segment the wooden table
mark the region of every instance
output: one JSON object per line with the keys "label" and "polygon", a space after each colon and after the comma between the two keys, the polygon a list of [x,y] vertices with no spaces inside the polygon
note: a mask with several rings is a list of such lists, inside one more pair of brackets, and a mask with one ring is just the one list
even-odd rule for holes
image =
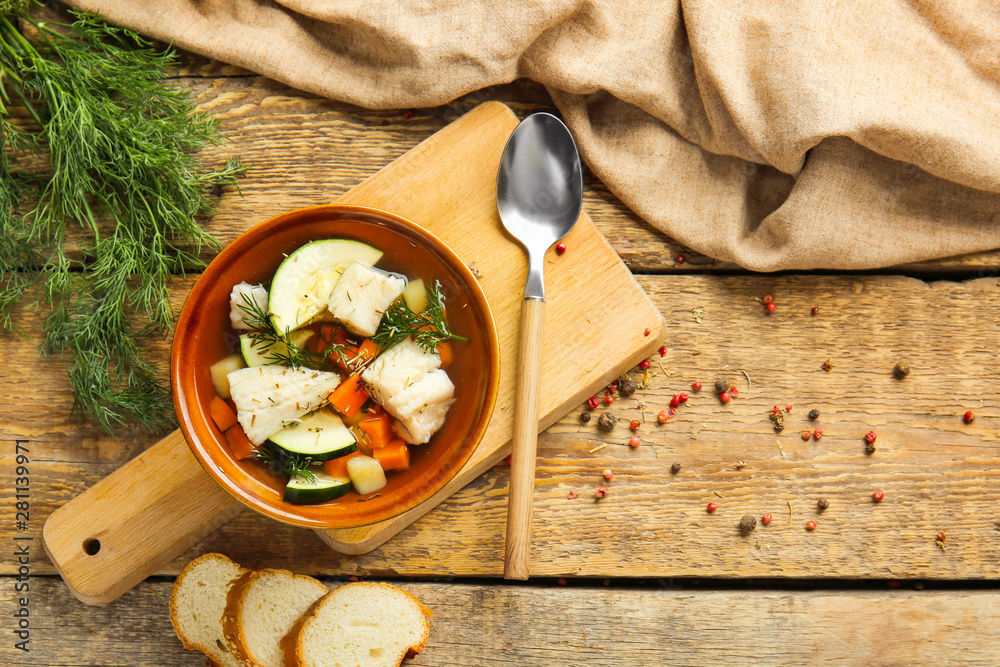
{"label": "wooden table", "polygon": [[[500,464],[380,548],[363,556],[334,553],[311,531],[278,525],[248,511],[108,607],[87,607],[72,597],[41,551],[40,531],[48,514],[152,444],[156,437],[134,432],[116,440],[71,420],[64,362],[37,356],[42,316],[23,311],[15,321],[27,337],[7,336],[3,347],[5,399],[0,405],[6,516],[0,527],[2,663],[16,665],[203,665],[204,659],[183,649],[170,628],[166,602],[174,576],[193,556],[217,550],[250,567],[284,567],[335,583],[356,576],[397,582],[435,610],[430,644],[413,665],[507,665],[802,664],[825,661],[853,664],[997,664],[1000,660],[1000,597],[994,587],[1000,571],[1000,339],[1000,253],[992,252],[865,273],[808,272],[756,275],[683,248],[636,217],[594,178],[586,178],[585,208],[662,312],[668,331],[666,356],[653,355],[649,386],[609,407],[620,417],[641,420],[641,447],[629,448],[627,427],[606,434],[580,421],[581,405],[540,436],[531,581],[515,585],[501,579],[508,469]],[[207,227],[224,242],[279,211],[330,201],[486,99],[504,101],[520,115],[553,107],[543,87],[523,81],[474,93],[443,107],[413,111],[370,111],[314,97],[221,63],[188,57],[175,82],[189,89],[203,109],[219,115],[228,144],[204,152],[208,164],[237,154],[249,168],[241,196],[227,191]],[[31,511],[26,532],[14,526],[14,441],[30,448]],[[14,650],[18,598],[29,597],[31,653]],[[656,425],[655,415],[681,390],[691,394],[690,402],[668,424]],[[731,378],[741,395],[724,406],[708,391],[720,374]],[[18,591],[17,545],[30,545],[30,590]],[[737,530],[741,515],[770,512],[774,521],[745,537]],[[776,434],[767,414],[790,403],[784,431]],[[178,308],[196,276],[178,277],[173,287]],[[772,293],[779,309],[768,317],[756,298]],[[896,361],[906,361],[913,371],[902,381],[890,373]],[[877,453],[866,456],[863,435],[878,432]],[[593,284],[593,308],[615,308]],[[800,432],[822,427],[823,439],[803,441]],[[154,354],[165,363],[169,341],[163,340]],[[593,491],[603,484],[611,493],[598,503]],[[970,408],[978,418],[967,426],[961,415]],[[674,461],[682,466],[677,474],[662,474]],[[875,489],[884,490],[884,502],[872,503]],[[811,408],[822,413],[815,423],[805,417]],[[694,379],[706,390],[690,392]]]}

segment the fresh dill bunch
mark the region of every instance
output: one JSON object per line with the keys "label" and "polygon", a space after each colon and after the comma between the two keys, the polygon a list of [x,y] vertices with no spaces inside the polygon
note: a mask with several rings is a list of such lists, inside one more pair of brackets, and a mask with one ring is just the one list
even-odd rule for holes
{"label": "fresh dill bunch", "polygon": [[257,458],[266,464],[275,475],[291,477],[298,475],[311,484],[315,484],[317,480],[314,472],[311,467],[313,459],[286,451],[269,441],[265,441],[256,451]]}
{"label": "fresh dill bunch", "polygon": [[[211,212],[210,188],[234,183],[243,168],[233,159],[222,169],[207,174],[194,154],[203,146],[220,141],[216,123],[205,114],[196,113],[184,90],[163,83],[176,60],[172,52],[159,51],[130,31],[110,26],[95,17],[75,12],[71,25],[40,22],[31,16],[32,1],[0,0],[0,271],[0,328],[12,330],[12,312],[30,286],[40,282],[43,294],[33,306],[48,306],[42,352],[65,357],[75,397],[74,414],[92,419],[110,435],[130,421],[156,431],[173,425],[174,416],[162,371],[145,359],[144,339],[168,332],[174,315],[167,288],[173,276],[203,267],[202,248],[217,248],[217,242],[196,223],[196,217]],[[68,241],[72,229],[82,228],[82,238],[72,239],[80,254],[70,254]],[[16,105],[32,120],[14,124],[11,109]]]}
{"label": "fresh dill bunch", "polygon": [[397,299],[384,315],[378,329],[372,339],[384,350],[389,349],[406,338],[411,336],[415,343],[428,352],[433,352],[438,344],[449,339],[455,339],[468,342],[469,339],[452,333],[446,323],[444,300],[439,281],[435,281],[434,287],[427,294],[427,305],[423,311],[416,313],[411,310],[404,299]]}

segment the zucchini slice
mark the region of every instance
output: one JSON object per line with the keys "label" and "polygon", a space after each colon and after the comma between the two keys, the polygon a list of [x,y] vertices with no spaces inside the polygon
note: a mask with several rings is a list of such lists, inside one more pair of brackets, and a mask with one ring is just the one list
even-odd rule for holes
{"label": "zucchini slice", "polygon": [[[247,367],[253,367],[281,363],[274,357],[287,354],[287,346],[282,342],[278,342],[270,348],[261,348],[259,344],[255,345],[254,340],[249,334],[239,336],[240,344],[240,352]],[[299,348],[303,348],[314,332],[310,330],[294,331],[290,336],[292,344]]]}
{"label": "zucchini slice", "polygon": [[278,331],[293,330],[307,323],[326,309],[334,287],[345,269],[354,262],[361,262],[372,267],[384,253],[373,246],[357,241],[346,239],[316,240],[299,248],[282,261],[275,273],[269,291],[268,310]]}
{"label": "zucchini slice", "polygon": [[345,426],[340,418],[327,410],[321,409],[304,417],[294,425],[286,427],[269,438],[274,444],[286,451],[319,462],[329,460],[352,453],[357,450],[357,442],[351,430]]}
{"label": "zucchini slice", "polygon": [[351,480],[346,477],[333,477],[327,474],[320,468],[316,468],[312,471],[315,476],[315,481],[308,481],[300,475],[295,475],[286,485],[283,498],[285,502],[296,504],[306,504],[326,502],[344,495],[352,488]]}

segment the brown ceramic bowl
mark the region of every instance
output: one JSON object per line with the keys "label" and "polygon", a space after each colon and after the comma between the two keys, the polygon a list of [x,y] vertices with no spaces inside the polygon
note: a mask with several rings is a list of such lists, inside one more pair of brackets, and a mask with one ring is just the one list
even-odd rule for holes
{"label": "brown ceramic bowl", "polygon": [[[171,356],[171,380],[181,428],[193,452],[209,474],[230,493],[257,512],[286,523],[317,528],[346,528],[382,521],[410,509],[431,497],[459,471],[475,450],[490,420],[498,390],[499,348],[494,320],[487,300],[466,264],[438,238],[414,223],[393,214],[365,207],[329,205],[306,208],[279,215],[250,229],[226,247],[208,267],[192,289],[178,321]],[[242,281],[268,284],[284,256],[310,241],[326,238],[350,238],[368,243],[385,251],[378,266],[442,283],[451,330],[472,340],[468,343],[453,341],[454,360],[447,372],[456,386],[455,401],[442,428],[428,444],[411,447],[411,469],[388,473],[388,484],[378,495],[361,502],[355,492],[320,505],[296,505],[283,502],[281,492],[256,463],[237,462],[230,453],[226,439],[209,416],[209,404],[215,393],[208,370],[212,364],[237,350],[229,321],[229,297],[232,286]]]}

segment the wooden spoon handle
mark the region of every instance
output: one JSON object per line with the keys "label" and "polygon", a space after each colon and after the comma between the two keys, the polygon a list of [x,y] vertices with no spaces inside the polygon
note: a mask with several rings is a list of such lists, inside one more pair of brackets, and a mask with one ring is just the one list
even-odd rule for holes
{"label": "wooden spoon handle", "polygon": [[121,468],[51,514],[43,526],[43,539],[46,552],[74,596],[86,604],[101,605],[111,602],[237,515],[243,506],[208,475],[194,456],[179,430],[169,435]]}
{"label": "wooden spoon handle", "polygon": [[504,578],[523,580],[528,579],[528,569],[532,504],[534,491],[538,422],[538,397],[540,382],[544,301],[527,299],[522,303],[514,421],[506,534]]}

